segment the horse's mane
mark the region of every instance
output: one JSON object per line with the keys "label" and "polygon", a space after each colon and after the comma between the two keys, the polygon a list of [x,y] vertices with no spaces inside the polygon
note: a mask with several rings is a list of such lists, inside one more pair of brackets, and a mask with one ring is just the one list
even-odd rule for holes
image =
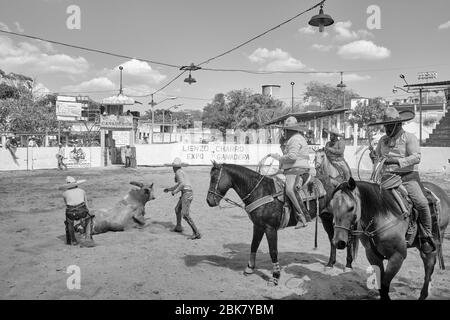
{"label": "horse's mane", "polygon": [[[379,216],[387,216],[390,211],[395,217],[400,217],[402,213],[398,206],[394,197],[391,191],[383,189],[380,192],[380,187],[378,184],[364,181],[357,181],[356,184],[360,195],[361,211],[361,218],[366,221]],[[334,190],[333,195],[338,191],[341,191],[347,195],[352,199],[354,199],[353,194],[348,182],[343,182]]]}
{"label": "horse's mane", "polygon": [[269,182],[272,180],[268,177],[264,176],[257,172],[253,170],[246,167],[240,165],[223,163],[222,166],[228,170],[226,171],[228,171],[233,174],[241,177],[243,182],[244,182],[248,185],[246,187],[251,189],[254,185],[261,177],[263,178],[262,182]]}

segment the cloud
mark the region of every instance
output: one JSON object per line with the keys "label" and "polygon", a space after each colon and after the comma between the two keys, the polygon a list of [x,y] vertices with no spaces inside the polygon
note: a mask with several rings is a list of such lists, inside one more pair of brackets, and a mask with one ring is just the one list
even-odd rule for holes
{"label": "cloud", "polygon": [[119,79],[119,66],[123,66],[123,78],[124,86],[134,85],[132,84],[138,85],[144,83],[148,83],[157,84],[163,81],[167,76],[162,74],[157,70],[153,69],[147,62],[140,61],[135,59],[132,59],[114,67],[114,68],[104,71],[106,76],[110,79]]}
{"label": "cloud", "polygon": [[20,23],[16,21],[17,22],[14,22],[15,27],[16,25],[16,29],[19,33],[23,33],[25,30],[21,27]]}
{"label": "cloud", "polygon": [[258,48],[248,57],[250,60],[252,62],[265,65],[260,68],[260,70],[271,71],[290,71],[302,69],[306,66],[300,61],[294,58],[288,53],[278,48],[274,50],[269,50],[265,48]]}
{"label": "cloud", "polygon": [[11,29],[4,23],[0,21],[0,29],[6,31],[11,32]]}
{"label": "cloud", "polygon": [[373,60],[377,60],[384,59],[389,57],[391,52],[387,48],[375,45],[372,41],[362,40],[358,40],[339,47],[338,53],[342,58],[347,59],[353,60],[358,59]]}
{"label": "cloud", "polygon": [[124,94],[134,96],[147,94],[155,90],[152,84],[157,84],[163,81],[167,76],[162,74],[157,70],[155,70],[146,62],[144,62],[132,59],[111,68],[105,69],[97,72],[96,77],[74,85],[70,85],[63,87],[64,91],[78,92],[95,91],[118,91],[120,78],[119,66],[123,66],[123,86]]}
{"label": "cloud", "polygon": [[14,43],[9,37],[0,36],[0,64],[4,69],[24,73],[28,75],[39,74],[48,74],[61,73],[71,75],[83,74],[89,70],[89,64],[85,58],[81,57],[74,57],[64,54],[52,52],[46,48],[50,49],[53,47],[44,45],[40,41]]}
{"label": "cloud", "polygon": [[308,26],[300,28],[298,31],[301,33],[306,34],[315,34],[316,32],[315,28],[310,25],[308,25]]}
{"label": "cloud", "polygon": [[[318,29],[310,25],[307,26],[299,29],[298,30],[299,32],[303,34],[310,35],[316,34],[318,31]],[[321,33],[322,37],[326,37],[330,34],[326,31],[325,31]]]}
{"label": "cloud", "polygon": [[366,30],[361,29],[357,31],[354,31],[350,29],[352,25],[352,21],[346,21],[344,22],[338,22],[333,26],[334,30],[337,34],[336,33],[335,39],[339,41],[350,41],[360,39],[365,39],[370,37],[374,37],[372,33]]}
{"label": "cloud", "polygon": [[90,80],[79,83],[81,84],[73,85],[69,85],[62,87],[62,92],[77,92],[98,91],[104,91],[109,90],[113,91],[117,89],[118,86],[117,86],[109,79],[105,77],[97,77],[99,78],[94,78]]}
{"label": "cloud", "polygon": [[319,51],[326,52],[330,51],[333,47],[332,45],[313,44],[312,47],[314,49]]}
{"label": "cloud", "polygon": [[448,29],[450,28],[450,20],[440,25],[439,26],[438,28],[439,30]]}

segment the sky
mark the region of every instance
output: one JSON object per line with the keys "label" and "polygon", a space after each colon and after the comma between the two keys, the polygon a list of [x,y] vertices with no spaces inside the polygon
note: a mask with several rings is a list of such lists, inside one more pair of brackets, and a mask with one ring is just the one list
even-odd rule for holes
{"label": "sky", "polygon": [[[6,34],[0,34],[0,69],[33,77],[38,85],[38,90],[62,93],[68,95],[85,94],[98,101],[119,92],[119,65],[124,67],[123,79],[124,93],[143,103],[130,108],[142,112],[148,110],[149,94],[160,89],[180,73],[180,69],[136,60],[143,59],[179,66],[198,64],[230,49],[317,4],[320,0],[189,0],[94,0],[0,0],[0,29],[128,56],[136,59],[120,58]],[[325,13],[331,15],[335,22],[322,33],[308,25],[309,19],[319,12],[317,8],[228,54],[203,65],[204,68],[229,69],[241,69],[257,71],[344,71],[344,82],[348,88],[365,97],[381,96],[388,99],[403,98],[405,93],[392,93],[393,85],[404,85],[398,74],[404,74],[408,83],[417,83],[417,72],[436,71],[439,80],[450,80],[450,0],[326,0],[324,8]],[[279,97],[289,105],[291,98],[291,82],[295,82],[294,95],[296,101],[301,100],[307,81],[319,81],[336,85],[340,80],[340,74],[255,74],[199,70],[192,73],[197,82],[190,85],[183,81],[187,72],[154,96],[154,102],[162,102],[158,107],[166,109],[176,104],[182,104],[181,109],[202,109],[216,94],[244,88],[260,94],[262,85],[272,84],[281,86]],[[79,27],[74,23],[72,5],[79,7]],[[373,6],[379,8],[379,16],[372,10]],[[75,29],[68,27],[68,21],[75,25]],[[162,100],[176,96],[176,100]]]}

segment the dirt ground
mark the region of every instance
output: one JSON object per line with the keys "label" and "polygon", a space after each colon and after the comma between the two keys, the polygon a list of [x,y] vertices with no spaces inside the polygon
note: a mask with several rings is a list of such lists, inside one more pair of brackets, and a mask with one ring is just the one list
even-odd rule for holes
{"label": "dirt ground", "polygon": [[[334,269],[325,270],[324,265],[328,258],[329,246],[325,231],[319,224],[319,248],[314,250],[314,223],[301,230],[289,228],[279,232],[279,259],[283,270],[279,287],[269,287],[266,282],[271,273],[271,263],[265,238],[257,255],[257,272],[249,276],[242,275],[249,257],[252,225],[245,212],[238,208],[209,208],[206,202],[210,167],[188,167],[187,171],[191,177],[194,189],[192,216],[204,238],[194,241],[186,239],[192,232],[184,221],[185,232],[181,234],[171,232],[175,221],[174,207],[178,199],[162,192],[163,188],[174,184],[172,168],[143,168],[73,169],[68,171],[46,170],[30,172],[0,172],[0,293],[0,299],[376,299],[378,292],[367,288],[369,274],[365,272],[369,266],[362,246],[352,272],[344,272],[345,252],[338,252],[338,262]],[[156,199],[148,204],[146,210],[147,223],[144,228],[115,233],[111,232],[94,236],[97,246],[93,248],[70,247],[64,243],[64,205],[58,186],[63,184],[66,174],[88,181],[81,186],[88,192],[92,208],[108,208],[121,199],[132,186],[128,184],[131,180],[154,182]],[[391,287],[391,298],[396,299],[417,299],[423,282],[423,266],[417,250],[411,249],[401,271],[395,278]],[[450,299],[450,271],[436,269],[433,278],[430,299]],[[78,265],[81,271],[81,289],[68,290],[66,283],[69,276],[66,268],[71,265]],[[440,184],[450,195],[450,174],[423,174],[423,179]],[[444,259],[450,268],[450,236],[444,243]]]}

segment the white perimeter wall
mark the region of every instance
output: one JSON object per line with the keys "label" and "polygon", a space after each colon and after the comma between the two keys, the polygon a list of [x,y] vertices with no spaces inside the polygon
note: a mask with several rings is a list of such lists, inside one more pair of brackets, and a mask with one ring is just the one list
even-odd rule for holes
{"label": "white perimeter wall", "polygon": [[[57,160],[56,155],[58,151],[57,147],[37,147],[33,148],[17,148],[16,152],[17,160],[14,160],[9,150],[4,148],[0,148],[0,171],[11,170],[24,170],[47,169],[52,169],[57,168]],[[65,162],[69,168],[76,168],[97,167],[101,166],[101,147],[81,147],[82,152],[78,152],[78,157],[71,152],[73,148],[65,148]]]}
{"label": "white perimeter wall", "polygon": [[[137,166],[160,166],[172,162],[175,157],[180,157],[182,161],[192,165],[210,165],[213,161],[255,166],[265,156],[270,153],[282,153],[278,144],[231,144],[227,145],[217,144],[179,144],[156,144],[136,145]],[[18,158],[16,162],[6,148],[0,148],[0,171],[11,170],[23,170],[52,169],[57,168],[57,162],[56,155],[58,148],[44,147],[46,148],[18,148],[16,152]],[[422,147],[422,160],[419,167],[421,171],[429,171],[450,172],[450,148],[428,147]],[[82,147],[84,159],[76,159],[71,148],[66,148],[66,157],[65,162],[69,168],[96,167],[101,167],[101,147]],[[357,147],[347,146],[345,152],[345,157],[351,168],[356,169],[360,158],[366,147],[362,146]],[[372,166],[367,150],[363,156],[360,166],[360,170],[371,170]],[[314,152],[311,147],[310,164],[314,168]],[[265,162],[270,164],[270,159]],[[276,160],[273,164],[277,164]]]}

